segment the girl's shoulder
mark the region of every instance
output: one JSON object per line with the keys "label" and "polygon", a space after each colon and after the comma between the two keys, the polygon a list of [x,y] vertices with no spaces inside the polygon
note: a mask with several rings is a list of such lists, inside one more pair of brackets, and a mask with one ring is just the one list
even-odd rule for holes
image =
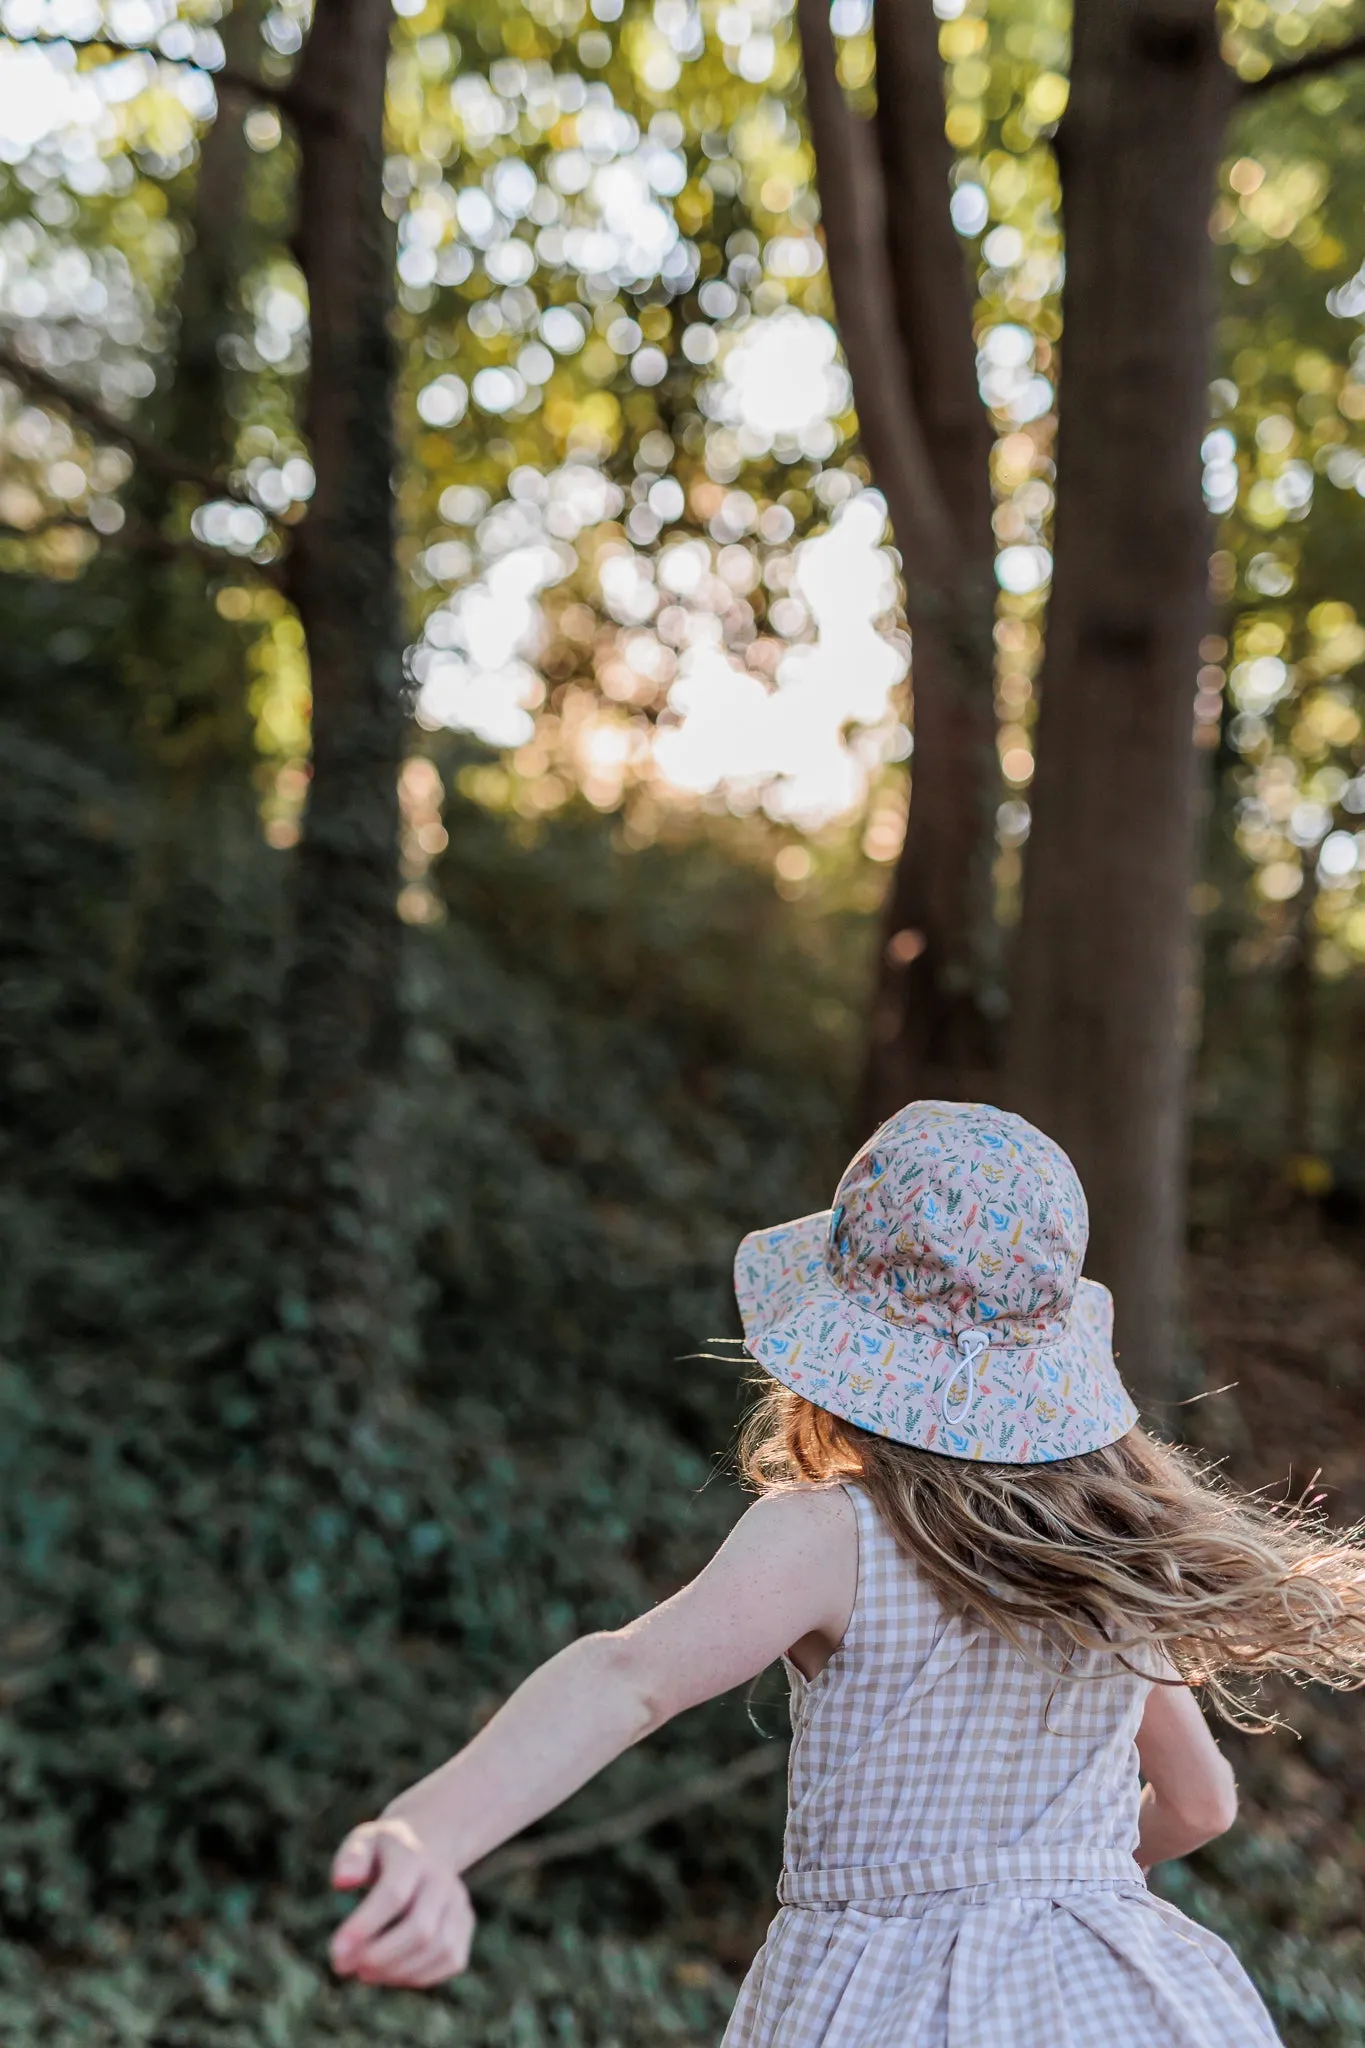
{"label": "girl's shoulder", "polygon": [[817,1597],[825,1611],[851,1610],[858,1591],[864,1542],[860,1530],[860,1515],[849,1490],[840,1485],[793,1484],[762,1494],[742,1518],[730,1541],[741,1545],[756,1573],[770,1584],[801,1588]]}
{"label": "girl's shoulder", "polygon": [[839,1484],[790,1485],[762,1496],[744,1519],[753,1525],[762,1545],[762,1572],[772,1575],[771,1583],[800,1584],[808,1622],[783,1648],[784,1660],[801,1681],[814,1681],[843,1643],[850,1628],[860,1588],[863,1544],[860,1535],[858,1513],[849,1491]]}
{"label": "girl's shoulder", "polygon": [[804,1550],[811,1542],[853,1549],[856,1555],[859,1519],[851,1488],[838,1483],[789,1484],[763,1493],[749,1508],[743,1520],[767,1543]]}

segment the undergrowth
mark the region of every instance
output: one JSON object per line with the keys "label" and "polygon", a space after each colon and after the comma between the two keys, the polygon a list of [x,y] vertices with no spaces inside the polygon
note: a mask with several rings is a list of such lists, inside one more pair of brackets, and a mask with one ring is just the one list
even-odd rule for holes
{"label": "undergrowth", "polygon": [[[370,1403],[339,1461],[265,1420],[247,1365],[272,1283],[268,1166],[288,861],[261,844],[246,760],[163,730],[152,746],[93,586],[74,630],[59,591],[1,587],[0,620],[13,651],[0,687],[0,927],[3,931],[0,1341],[0,2029],[7,2048],[541,2048],[695,2048],[714,2041],[770,1908],[781,1826],[780,1772],[598,1854],[485,1889],[473,1976],[437,1995],[382,1994],[328,1978],[326,1861],[344,1828],[465,1738],[522,1672],[579,1631],[616,1624],[672,1589],[703,1560],[739,1509],[723,1455],[741,1406],[728,1261],[744,1229],[820,1205],[847,1150],[843,1111],[866,986],[865,935],[856,922],[778,900],[765,877],[707,843],[623,854],[606,821],[578,813],[530,835],[455,798],[437,876],[447,921],[409,935],[405,1095],[415,1160],[411,1239],[420,1298],[421,1363]],[[1312,1834],[1274,1833],[1268,1798],[1258,1827],[1162,1883],[1239,1943],[1294,2048],[1348,2048],[1365,2040],[1365,1970],[1352,1857],[1315,1862]],[[715,1702],[626,1757],[574,1803],[573,1820],[603,1815],[782,1736],[776,1692],[765,1703]]]}

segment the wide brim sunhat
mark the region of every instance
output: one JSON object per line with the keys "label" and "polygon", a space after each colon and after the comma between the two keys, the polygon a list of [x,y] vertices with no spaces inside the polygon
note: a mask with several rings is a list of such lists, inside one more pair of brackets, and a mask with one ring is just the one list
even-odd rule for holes
{"label": "wide brim sunhat", "polygon": [[1113,1350],[1113,1305],[1108,1289],[1078,1273],[1089,1227],[1082,1193],[1067,1155],[1023,1120],[987,1106],[923,1102],[893,1117],[849,1164],[832,1208],[746,1236],[736,1257],[735,1282],[748,1351],[775,1379],[821,1408],[875,1434],[955,1458],[1019,1465],[1056,1462],[1113,1444],[1134,1426],[1138,1413],[1119,1376]]}

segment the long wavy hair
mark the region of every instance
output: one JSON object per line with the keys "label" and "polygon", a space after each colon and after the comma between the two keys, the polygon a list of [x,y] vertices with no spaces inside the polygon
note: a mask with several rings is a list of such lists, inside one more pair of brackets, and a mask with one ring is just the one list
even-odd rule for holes
{"label": "long wavy hair", "polygon": [[1239,1491],[1204,1462],[1135,1428],[1109,1447],[1054,1463],[1017,1466],[958,1460],[866,1432],[762,1375],[762,1397],[744,1425],[738,1449],[742,1474],[760,1492],[854,1480],[864,1489],[901,1549],[929,1580],[948,1610],[978,1616],[1034,1663],[1100,1650],[1152,1669],[1154,1655],[1175,1678],[1202,1689],[1224,1716],[1243,1728],[1264,1729],[1275,1720],[1256,1703],[1260,1682],[1276,1674],[1346,1690],[1365,1685],[1365,1544],[1360,1530],[1333,1530],[1312,1502],[1272,1502]]}

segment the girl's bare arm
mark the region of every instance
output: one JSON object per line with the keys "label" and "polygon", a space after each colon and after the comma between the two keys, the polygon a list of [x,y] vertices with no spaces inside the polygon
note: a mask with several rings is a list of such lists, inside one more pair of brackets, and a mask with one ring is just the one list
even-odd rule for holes
{"label": "girl's bare arm", "polygon": [[432,1943],[414,1941],[407,1923],[420,1908],[437,1924],[438,1909],[449,1915],[448,1885],[463,1870],[568,1798],[612,1760],[679,1712],[747,1682],[794,1645],[817,1664],[839,1644],[852,1611],[857,1587],[857,1532],[853,1508],[842,1490],[799,1490],[764,1498],[751,1507],[705,1570],[678,1594],[624,1628],[579,1639],[532,1674],[461,1752],[392,1801],[380,1819],[352,1832],[338,1853],[332,1877],[339,1888],[373,1887],[332,1939],[335,1967],[379,1982],[432,1982]]}
{"label": "girl's bare arm", "polygon": [[1232,1770],[1213,1739],[1195,1697],[1184,1687],[1158,1683],[1153,1687],[1136,1739],[1144,1780],[1137,1859],[1144,1871],[1159,1862],[1181,1857],[1230,1829],[1237,1815],[1237,1792]]}

